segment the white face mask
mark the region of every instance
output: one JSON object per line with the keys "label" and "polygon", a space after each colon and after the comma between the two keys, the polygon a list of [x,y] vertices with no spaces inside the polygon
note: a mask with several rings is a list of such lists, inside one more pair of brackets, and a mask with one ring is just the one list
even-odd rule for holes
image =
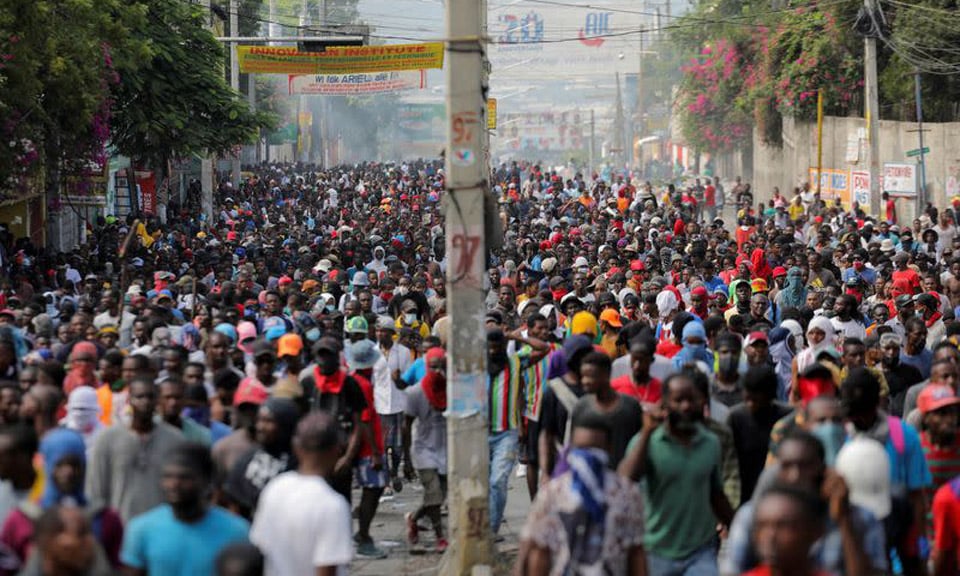
{"label": "white face mask", "polygon": [[416,322],[417,318],[416,313],[403,313],[404,321],[407,325],[411,325]]}

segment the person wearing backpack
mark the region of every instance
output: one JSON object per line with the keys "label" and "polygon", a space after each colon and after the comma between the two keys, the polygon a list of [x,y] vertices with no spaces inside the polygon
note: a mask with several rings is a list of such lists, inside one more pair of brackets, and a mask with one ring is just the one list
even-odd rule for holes
{"label": "person wearing backpack", "polygon": [[327,411],[336,418],[345,441],[345,447],[331,474],[330,485],[350,503],[354,461],[359,453],[365,432],[366,424],[362,422],[361,415],[368,405],[359,383],[342,368],[340,360],[341,344],[333,337],[323,337],[314,346],[313,351],[317,362],[301,376],[301,382],[306,392],[310,394],[312,408]]}
{"label": "person wearing backpack", "polygon": [[906,576],[925,573],[924,564],[928,546],[926,534],[924,492],[933,482],[926,460],[919,435],[915,429],[898,418],[889,415],[880,409],[880,384],[875,375],[864,368],[851,369],[841,386],[841,401],[848,418],[848,436],[863,435],[874,439],[884,445],[890,461],[891,485],[895,509],[900,499],[909,504],[909,513],[896,524],[902,536],[890,539],[887,546],[896,551]]}
{"label": "person wearing backpack", "polygon": [[541,486],[547,483],[553,475],[558,456],[569,437],[569,416],[578,399],[586,393],[580,383],[580,365],[583,358],[594,349],[592,343],[588,336],[576,335],[566,339],[562,349],[554,354],[560,354],[565,364],[565,370],[548,381],[543,396],[540,418],[540,432],[538,440],[539,451],[540,481]]}

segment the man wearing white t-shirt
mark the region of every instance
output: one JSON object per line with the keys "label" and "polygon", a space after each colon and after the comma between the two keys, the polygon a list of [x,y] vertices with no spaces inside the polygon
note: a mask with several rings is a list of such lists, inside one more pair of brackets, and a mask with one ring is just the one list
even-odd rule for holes
{"label": "man wearing white t-shirt", "polygon": [[320,576],[346,576],[353,552],[351,511],[346,499],[329,486],[324,478],[331,473],[340,454],[339,429],[336,419],[325,412],[317,411],[309,414],[300,421],[293,439],[293,447],[299,463],[297,471],[283,473],[268,483],[261,494],[250,535],[251,542],[260,548],[266,559],[265,576],[315,575]]}
{"label": "man wearing white t-shirt", "polygon": [[387,462],[395,491],[399,491],[402,487],[400,471],[399,467],[402,454],[401,432],[406,401],[404,393],[396,386],[403,381],[401,377],[413,362],[412,353],[407,347],[393,340],[397,330],[393,319],[385,316],[378,319],[376,334],[381,356],[374,367],[373,378],[375,408],[381,419],[385,449],[389,457]]}

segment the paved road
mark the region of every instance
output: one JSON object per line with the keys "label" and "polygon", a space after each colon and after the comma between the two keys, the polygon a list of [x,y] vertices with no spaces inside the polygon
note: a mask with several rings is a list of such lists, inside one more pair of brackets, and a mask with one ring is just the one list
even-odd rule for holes
{"label": "paved road", "polygon": [[[350,574],[364,576],[432,576],[438,574],[441,555],[431,552],[424,554],[412,554],[406,544],[404,514],[416,509],[421,501],[422,489],[418,483],[407,483],[400,494],[384,497],[371,528],[371,534],[380,548],[388,552],[388,558],[381,560],[371,560],[356,556],[350,567]],[[516,554],[520,531],[529,509],[530,503],[525,479],[514,474],[510,483],[505,519],[499,533],[504,536],[504,541],[495,545],[497,558],[501,567],[511,566]],[[430,529],[421,531],[420,537],[422,545],[432,550],[434,533]],[[353,497],[354,505],[360,500],[359,491],[355,491]],[[425,519],[421,525],[429,524]],[[444,521],[446,527],[447,516]]]}

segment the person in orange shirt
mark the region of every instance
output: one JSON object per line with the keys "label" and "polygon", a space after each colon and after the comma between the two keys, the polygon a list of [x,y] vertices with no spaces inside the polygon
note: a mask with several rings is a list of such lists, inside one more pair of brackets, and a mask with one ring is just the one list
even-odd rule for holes
{"label": "person in orange shirt", "polygon": [[128,390],[127,383],[139,375],[147,374],[151,371],[149,358],[138,354],[123,358],[121,366],[119,379],[108,380],[103,376],[106,383],[97,389],[97,396],[100,409],[100,422],[106,427],[120,422],[127,405]]}
{"label": "person in orange shirt", "polygon": [[756,228],[754,218],[751,216],[746,216],[741,220],[741,224],[736,231],[736,241],[738,246],[738,250],[743,251],[743,246],[756,232]]}
{"label": "person in orange shirt", "polygon": [[612,308],[608,308],[601,313],[599,320],[602,337],[601,338],[600,346],[603,350],[611,359],[615,359],[620,355],[617,343],[619,333],[623,326],[621,317],[618,311]]}

